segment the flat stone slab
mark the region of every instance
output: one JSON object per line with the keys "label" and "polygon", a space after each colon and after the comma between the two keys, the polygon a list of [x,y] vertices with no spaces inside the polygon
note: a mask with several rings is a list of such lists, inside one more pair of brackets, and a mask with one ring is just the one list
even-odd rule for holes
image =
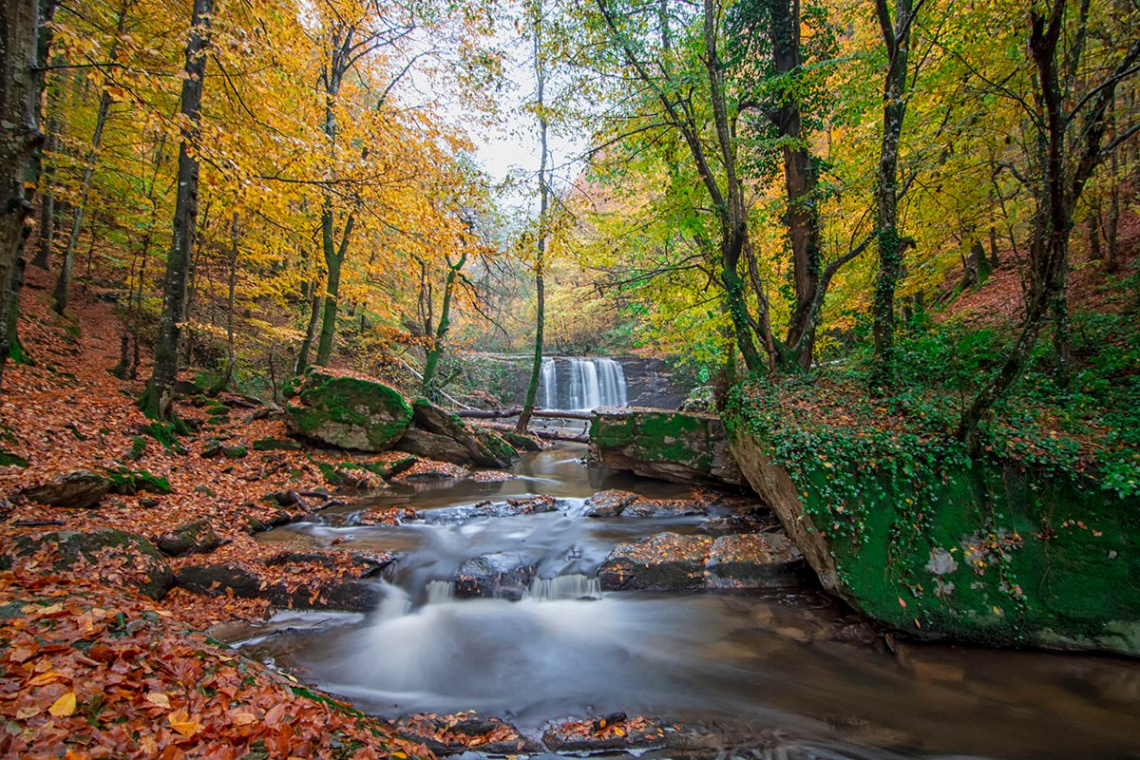
{"label": "flat stone slab", "polygon": [[777,588],[800,585],[804,581],[807,570],[803,555],[788,539],[784,533],[772,532],[723,536],[717,539],[711,549],[705,575],[706,584],[711,588],[731,589],[736,588]]}
{"label": "flat stone slab", "polygon": [[660,533],[642,542],[617,544],[599,568],[598,574],[604,590],[681,590],[698,589],[704,586],[704,572],[713,542],[713,538],[698,535],[688,536],[672,533]]}

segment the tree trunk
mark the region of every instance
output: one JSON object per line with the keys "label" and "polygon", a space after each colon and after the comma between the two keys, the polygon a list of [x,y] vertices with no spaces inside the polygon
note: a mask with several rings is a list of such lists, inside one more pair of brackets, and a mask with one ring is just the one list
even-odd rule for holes
{"label": "tree trunk", "polygon": [[346,221],[339,247],[334,245],[334,217],[330,198],[326,198],[324,211],[322,215],[322,231],[323,249],[327,272],[326,289],[323,314],[316,361],[317,365],[326,366],[330,360],[335,338],[341,268],[349,245],[355,222],[355,215],[349,215]]}
{"label": "tree trunk", "polygon": [[215,396],[227,388],[232,380],[235,362],[235,343],[234,320],[237,262],[239,255],[239,213],[234,212],[232,221],[231,234],[231,250],[228,264],[227,325],[227,361],[223,377],[211,391],[210,395]]}
{"label": "tree trunk", "polygon": [[460,272],[467,262],[467,252],[465,251],[454,265],[449,262],[449,269],[446,281],[439,321],[431,347],[427,354],[422,380],[422,393],[434,402],[438,396],[434,383],[439,360],[443,352],[444,342],[450,328],[450,313],[454,290]]}
{"label": "tree trunk", "polygon": [[182,323],[184,318],[187,293],[187,278],[196,232],[198,204],[199,162],[191,146],[199,139],[202,93],[207,58],[205,52],[213,0],[194,0],[191,28],[186,50],[185,69],[188,76],[182,80],[180,115],[184,118],[179,155],[177,188],[172,245],[167,261],[163,292],[163,308],[155,349],[154,366],[140,405],[148,417],[158,419],[170,419],[177,373]]}
{"label": "tree trunk", "polygon": [[25,183],[34,153],[43,139],[38,127],[38,83],[35,71],[38,53],[39,9],[37,0],[6,0],[0,6],[0,381],[13,337],[10,315],[16,307],[18,293],[13,286],[17,283],[20,255],[27,233],[27,219],[33,211],[25,192]]}
{"label": "tree trunk", "polygon": [[295,375],[301,375],[308,368],[309,360],[309,355],[313,341],[316,335],[317,327],[320,319],[322,299],[317,285],[314,281],[311,289],[310,304],[310,312],[305,335],[297,355],[293,370]]}
{"label": "tree trunk", "polygon": [[[71,228],[58,279],[53,294],[53,309],[62,316],[67,309],[75,252],[88,202],[91,183],[104,130],[112,101],[110,94],[104,89],[101,94],[95,126],[89,149],[85,158],[85,166],[80,191],[79,204],[73,208]],[[108,52],[108,60],[115,60],[117,55],[118,41],[126,26],[128,2],[124,0],[119,10],[115,36]]]}
{"label": "tree trunk", "polygon": [[912,6],[910,0],[896,0],[894,29],[891,22],[887,0],[876,0],[875,6],[889,61],[883,92],[883,129],[875,189],[878,267],[872,304],[874,359],[872,385],[889,387],[894,381],[895,294],[901,271],[903,247],[898,227],[898,162],[901,136],[906,110],[906,88]]}
{"label": "tree trunk", "polygon": [[[32,261],[32,265],[45,270],[49,268],[50,260],[54,242],[55,224],[55,198],[52,186],[54,170],[54,162],[44,161],[41,177],[41,184],[40,211],[38,229],[39,236],[36,254]],[[56,149],[58,125],[54,120],[48,122],[48,132],[45,152],[51,152]]]}
{"label": "tree trunk", "polygon": [[544,344],[545,298],[544,266],[549,196],[549,188],[547,180],[548,148],[548,123],[545,110],[545,73],[542,45],[542,28],[544,13],[542,0],[538,0],[534,22],[534,62],[537,85],[537,112],[540,130],[540,163],[539,174],[540,208],[536,246],[535,273],[536,296],[537,300],[534,349],[531,372],[523,407],[515,428],[516,433],[526,434],[533,412],[541,373]]}
{"label": "tree trunk", "polygon": [[[782,361],[804,369],[810,368],[813,357],[816,320],[813,307],[821,273],[819,220],[815,192],[817,181],[810,154],[805,144],[799,107],[794,95],[789,93],[780,106],[769,116],[781,135],[787,205],[787,228],[792,251],[795,303],[787,334],[786,343],[790,350],[784,353]],[[775,70],[780,77],[794,77],[802,64],[800,53],[800,21],[798,0],[773,0],[770,7],[770,26],[768,30]]]}

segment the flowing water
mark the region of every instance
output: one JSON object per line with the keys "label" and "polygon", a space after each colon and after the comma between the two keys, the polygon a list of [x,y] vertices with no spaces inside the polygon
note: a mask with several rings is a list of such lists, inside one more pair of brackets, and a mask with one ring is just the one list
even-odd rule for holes
{"label": "flowing water", "polygon": [[590,411],[601,406],[624,406],[628,404],[627,386],[622,365],[614,359],[577,357],[561,358],[545,357],[542,364],[540,379],[540,394],[543,409],[571,411]]}
{"label": "flowing water", "polygon": [[[402,553],[394,571],[383,580],[384,602],[370,615],[284,613],[244,644],[252,652],[351,700],[364,709],[390,718],[409,712],[452,712],[469,709],[506,718],[535,736],[551,718],[595,716],[620,711],[697,723],[723,735],[723,756],[848,758],[943,757],[1038,758],[1124,758],[1140,754],[1140,663],[1112,658],[898,643],[893,653],[880,645],[841,643],[831,634],[855,617],[818,591],[698,593],[601,592],[592,572],[614,544],[664,531],[699,532],[702,517],[600,520],[583,517],[584,499],[600,489],[621,487],[654,497],[675,497],[687,489],[588,468],[581,461],[585,447],[565,447],[524,457],[516,468],[519,479],[499,483],[445,482],[399,488],[373,501],[324,513],[321,522],[294,524],[264,535],[264,539],[294,546],[338,544],[339,549],[390,549]],[[538,576],[518,599],[455,599],[452,580],[465,561],[490,553],[534,563]],[[398,527],[366,527],[357,523],[361,510],[376,506],[414,506],[424,519]],[[492,517],[486,511],[532,494],[554,495],[556,512]]]}

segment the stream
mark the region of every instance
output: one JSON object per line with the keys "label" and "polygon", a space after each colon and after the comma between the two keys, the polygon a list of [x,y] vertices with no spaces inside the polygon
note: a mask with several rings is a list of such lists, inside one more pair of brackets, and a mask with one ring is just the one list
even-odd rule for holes
{"label": "stream", "polygon": [[[449,713],[466,710],[505,718],[533,737],[554,718],[599,716],[619,711],[700,725],[720,737],[720,750],[709,757],[823,758],[970,757],[1001,758],[1140,758],[1140,663],[1116,658],[896,642],[895,647],[838,641],[833,632],[859,619],[823,593],[812,588],[702,593],[602,592],[593,573],[615,544],[665,532],[700,533],[705,517],[591,519],[583,515],[586,498],[603,489],[620,488],[658,499],[686,496],[690,489],[585,466],[585,446],[566,445],[523,457],[505,482],[439,481],[396,487],[376,497],[322,513],[317,521],[291,524],[262,535],[262,539],[299,551],[309,547],[396,551],[401,559],[381,578],[385,600],[370,614],[283,612],[238,643],[250,654],[353,701],[360,709],[389,718],[413,712]],[[474,557],[502,552],[535,565],[538,578],[514,601],[501,598],[456,599],[452,582],[460,566]],[[488,517],[476,505],[544,494],[556,498],[554,512]],[[360,525],[362,510],[394,506],[413,507],[423,519],[393,527]],[[660,749],[656,756],[688,756]]]}

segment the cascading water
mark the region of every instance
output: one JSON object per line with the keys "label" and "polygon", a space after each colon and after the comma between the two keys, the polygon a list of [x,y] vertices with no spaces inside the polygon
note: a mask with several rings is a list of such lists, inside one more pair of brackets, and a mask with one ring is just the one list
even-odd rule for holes
{"label": "cascading water", "polygon": [[627,385],[622,365],[614,359],[574,357],[563,359],[544,358],[541,370],[540,383],[544,408],[553,410],[576,411],[591,411],[601,406],[625,406],[628,402]]}

